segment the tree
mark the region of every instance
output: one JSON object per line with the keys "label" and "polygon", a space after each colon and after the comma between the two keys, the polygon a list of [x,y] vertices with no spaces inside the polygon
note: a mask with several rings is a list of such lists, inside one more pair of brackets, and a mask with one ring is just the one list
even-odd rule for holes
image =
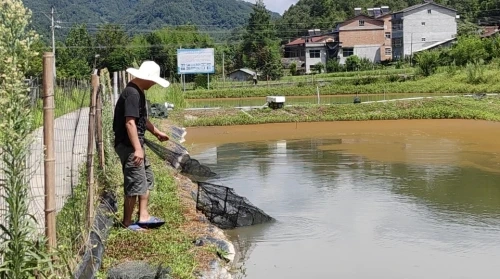
{"label": "tree", "polygon": [[56,49],[56,64],[58,72],[58,76],[82,78],[87,77],[90,75],[93,64],[94,56],[95,52],[92,51],[92,39],[87,30],[86,25],[74,25],[71,29],[65,41],[64,45],[59,45]]}
{"label": "tree", "polygon": [[281,55],[278,41],[274,27],[271,22],[271,16],[262,0],[257,0],[249,19],[246,29],[241,48],[242,54],[242,64],[248,67],[262,72],[262,74],[268,76],[273,79],[280,78],[283,74],[281,60]]}
{"label": "tree", "polygon": [[2,149],[0,156],[0,170],[3,174],[1,187],[5,191],[1,198],[9,210],[2,211],[5,222],[0,227],[0,239],[3,261],[0,265],[0,278],[34,278],[37,272],[41,277],[54,273],[45,265],[50,262],[50,257],[43,252],[44,240],[41,240],[41,248],[38,243],[36,218],[29,211],[29,183],[30,179],[26,163],[29,159],[30,147],[32,141],[33,121],[31,108],[27,94],[27,87],[24,82],[25,74],[29,68],[29,61],[41,54],[34,52],[31,47],[38,35],[28,29],[32,12],[25,8],[20,0],[1,0],[0,6],[0,104],[3,108],[0,120],[0,145]]}
{"label": "tree", "polygon": [[98,67],[101,68],[108,68],[109,72],[121,71],[128,67],[132,62],[131,53],[126,48],[129,42],[129,38],[127,34],[121,26],[112,24],[105,24],[101,26],[95,36],[95,41],[94,46],[98,48],[95,54],[99,54]]}
{"label": "tree", "polygon": [[486,60],[488,57],[488,53],[486,52],[485,45],[479,36],[463,36],[458,39],[457,43],[450,52],[452,59],[455,60],[456,64],[460,66],[464,66],[468,63],[473,62],[480,60]]}

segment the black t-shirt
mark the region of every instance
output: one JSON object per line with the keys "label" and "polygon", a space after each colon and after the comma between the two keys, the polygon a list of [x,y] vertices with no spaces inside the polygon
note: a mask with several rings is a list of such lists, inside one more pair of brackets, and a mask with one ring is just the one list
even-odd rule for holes
{"label": "black t-shirt", "polygon": [[135,117],[138,135],[141,146],[144,146],[144,137],[146,130],[147,112],[145,95],[143,91],[140,90],[138,86],[131,82],[130,81],[122,92],[116,104],[113,125],[113,130],[115,134],[115,147],[120,143],[130,146],[132,146],[130,139],[129,139],[125,124],[126,124],[126,117]]}

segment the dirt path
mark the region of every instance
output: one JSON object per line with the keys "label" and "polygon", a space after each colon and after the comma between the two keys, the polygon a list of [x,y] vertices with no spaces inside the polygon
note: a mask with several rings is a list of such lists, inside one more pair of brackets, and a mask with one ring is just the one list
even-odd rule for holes
{"label": "dirt path", "polygon": [[[65,115],[60,117],[55,120],[55,154],[56,176],[55,182],[56,192],[56,210],[60,211],[64,204],[67,198],[71,195],[72,187],[78,183],[78,169],[81,164],[85,162],[86,158],[88,136],[89,108],[82,109]],[[44,205],[45,201],[44,196],[44,158],[43,135],[43,127],[34,131],[34,140],[31,146],[31,155],[28,162],[31,172],[30,189],[30,211],[35,217],[38,222],[38,228],[41,234],[44,232],[45,222]],[[0,198],[0,209],[5,209],[6,205]],[[0,217],[0,223],[4,220]]]}

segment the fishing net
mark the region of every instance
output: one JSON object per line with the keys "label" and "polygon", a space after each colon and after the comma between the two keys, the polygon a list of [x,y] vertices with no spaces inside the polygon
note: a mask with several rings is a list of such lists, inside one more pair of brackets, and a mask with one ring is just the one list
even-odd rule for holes
{"label": "fishing net", "polygon": [[216,173],[212,172],[212,170],[208,167],[203,165],[198,161],[190,157],[189,153],[183,146],[176,142],[171,140],[167,141],[165,145],[161,145],[152,141],[145,139],[145,145],[149,147],[154,153],[167,162],[174,168],[193,180],[204,180],[210,178],[216,177]]}
{"label": "fishing net", "polygon": [[220,185],[213,184],[206,182],[197,182],[198,186],[197,202],[197,210],[202,211],[207,218],[221,229],[231,229],[239,227],[250,226],[273,221],[274,219],[258,208],[251,204],[249,200],[236,194],[233,189]]}
{"label": "fishing net", "polygon": [[192,180],[197,182],[198,188],[196,204],[196,208],[202,212],[209,220],[209,221],[222,229],[232,229],[238,227],[248,226],[265,223],[274,220],[274,219],[261,210],[250,203],[247,199],[236,194],[233,189],[220,185],[213,184],[203,181],[218,176],[211,169],[191,157],[188,152],[178,141],[183,139],[187,132],[182,128],[172,126],[166,128],[169,132],[171,139],[163,144],[161,144],[145,139],[145,145],[174,168]]}

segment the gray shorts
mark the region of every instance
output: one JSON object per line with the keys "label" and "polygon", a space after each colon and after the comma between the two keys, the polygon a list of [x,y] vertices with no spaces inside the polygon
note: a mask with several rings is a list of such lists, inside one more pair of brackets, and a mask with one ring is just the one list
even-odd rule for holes
{"label": "gray shorts", "polygon": [[134,155],[134,148],[123,144],[120,144],[114,148],[119,157],[122,165],[122,170],[124,178],[124,191],[126,196],[132,196],[143,195],[147,193],[147,190],[152,190],[154,185],[154,177],[149,160],[147,158],[145,154],[143,162],[140,166],[136,166],[133,161]]}

